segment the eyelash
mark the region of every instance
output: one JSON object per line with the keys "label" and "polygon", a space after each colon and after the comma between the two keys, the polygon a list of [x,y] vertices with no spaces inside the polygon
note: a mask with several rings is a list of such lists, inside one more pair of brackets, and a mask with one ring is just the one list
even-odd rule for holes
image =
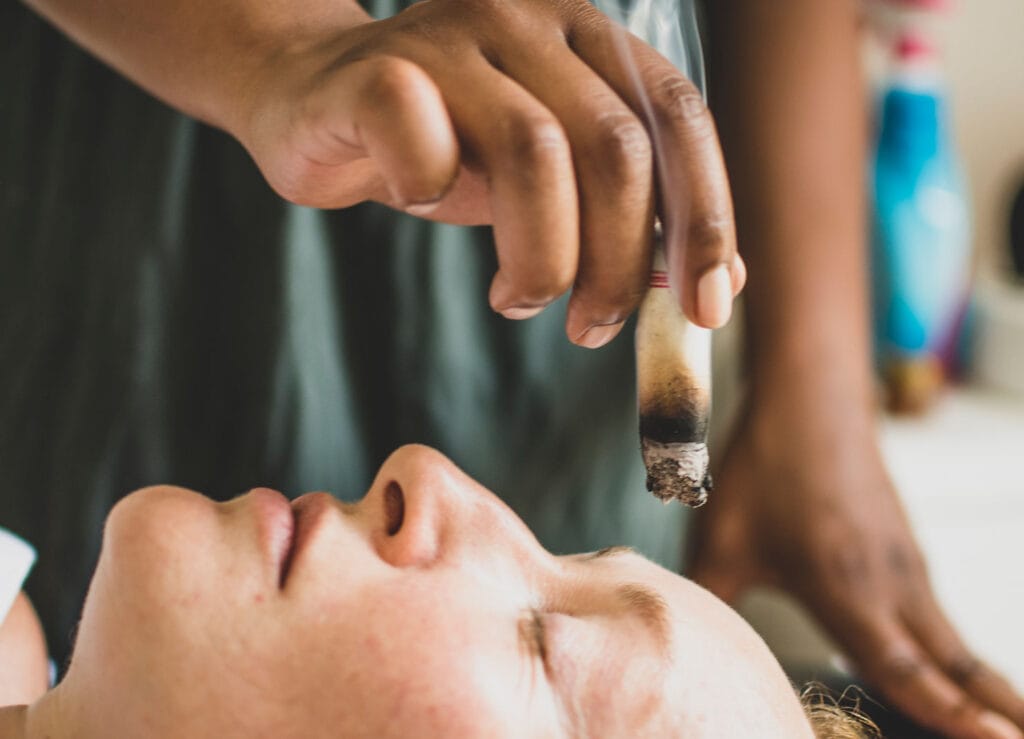
{"label": "eyelash", "polygon": [[529,616],[530,638],[536,654],[544,665],[547,666],[548,651],[545,636],[545,631],[543,619],[543,615],[539,609],[531,608]]}

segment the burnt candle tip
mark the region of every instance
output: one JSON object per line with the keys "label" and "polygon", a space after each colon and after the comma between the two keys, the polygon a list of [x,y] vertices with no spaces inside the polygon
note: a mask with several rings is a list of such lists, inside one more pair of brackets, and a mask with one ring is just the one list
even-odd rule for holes
{"label": "burnt candle tip", "polygon": [[706,443],[685,443],[665,444],[643,438],[643,456],[647,471],[646,486],[649,491],[665,503],[676,500],[690,507],[698,507],[705,504],[713,486],[712,479],[708,469],[708,456]]}

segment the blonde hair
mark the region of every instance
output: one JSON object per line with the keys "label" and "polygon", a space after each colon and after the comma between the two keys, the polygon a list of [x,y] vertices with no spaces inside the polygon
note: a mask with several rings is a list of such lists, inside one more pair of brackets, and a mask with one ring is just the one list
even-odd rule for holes
{"label": "blonde hair", "polygon": [[861,695],[859,691],[849,688],[836,699],[826,687],[818,683],[810,683],[803,689],[800,699],[817,739],[882,739],[882,734],[877,726],[861,709]]}

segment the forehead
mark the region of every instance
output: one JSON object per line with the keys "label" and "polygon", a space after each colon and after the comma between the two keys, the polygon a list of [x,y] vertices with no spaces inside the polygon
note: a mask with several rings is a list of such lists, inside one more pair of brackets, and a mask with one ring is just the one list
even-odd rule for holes
{"label": "forehead", "polygon": [[677,679],[680,615],[690,610],[676,588],[678,578],[625,547],[618,547],[591,554],[569,557],[569,568],[583,571],[571,598],[553,609],[570,613],[571,619],[556,618],[550,635],[557,665],[555,684],[567,683],[578,689],[575,700],[562,697],[571,721],[583,736],[610,737],[679,736],[681,729]]}
{"label": "forehead", "polygon": [[637,701],[636,705],[654,707],[672,727],[672,736],[684,735],[691,738],[730,736],[784,737],[788,739],[811,736],[796,694],[777,661],[759,636],[735,611],[699,586],[632,553],[619,553],[599,558],[608,576],[642,584],[656,591],[669,607],[671,627],[670,662],[662,680],[660,696]]}

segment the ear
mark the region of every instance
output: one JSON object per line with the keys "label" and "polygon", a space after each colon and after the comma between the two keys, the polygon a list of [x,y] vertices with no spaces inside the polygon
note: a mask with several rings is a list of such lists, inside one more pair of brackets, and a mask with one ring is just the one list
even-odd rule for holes
{"label": "ear", "polygon": [[[44,634],[37,616],[25,593],[19,593],[0,628],[0,706],[31,704],[47,691],[49,679],[49,664]],[[0,736],[7,737],[7,733],[0,729]]]}

